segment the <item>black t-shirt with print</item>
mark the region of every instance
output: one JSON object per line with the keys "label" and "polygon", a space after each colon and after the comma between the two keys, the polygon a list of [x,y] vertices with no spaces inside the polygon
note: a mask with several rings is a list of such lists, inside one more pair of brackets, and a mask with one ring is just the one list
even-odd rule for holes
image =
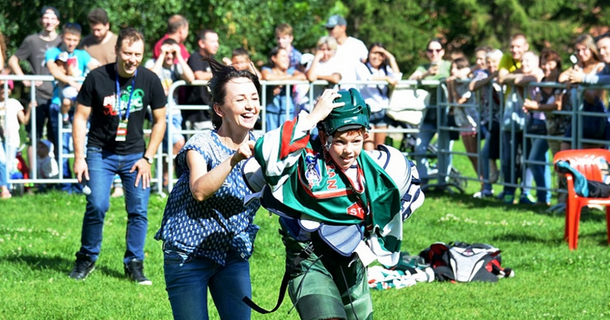
{"label": "black t-shirt with print", "polygon": [[[157,75],[146,68],[138,67],[135,79],[135,89],[131,101],[128,121],[126,141],[119,142],[115,141],[119,121],[119,111],[116,106],[116,79],[117,73],[115,69],[116,64],[112,63],[97,68],[88,74],[77,97],[77,102],[85,106],[91,107],[90,126],[88,137],[88,147],[97,147],[115,154],[123,155],[144,152],[146,148],[146,143],[143,137],[143,125],[145,118],[147,106],[154,110],[165,107],[167,101],[163,88]],[[124,118],[132,87],[132,78],[119,78],[120,94],[120,115]]]}
{"label": "black t-shirt with print", "polygon": [[[184,86],[185,94],[186,98],[183,102],[188,105],[209,105],[211,100],[207,85],[205,86]],[[197,50],[190,55],[187,63],[193,72],[201,71],[208,72],[212,71],[208,62],[203,60],[204,58]],[[209,113],[207,110],[186,110],[182,110],[182,115],[185,121],[200,122],[210,120]]]}

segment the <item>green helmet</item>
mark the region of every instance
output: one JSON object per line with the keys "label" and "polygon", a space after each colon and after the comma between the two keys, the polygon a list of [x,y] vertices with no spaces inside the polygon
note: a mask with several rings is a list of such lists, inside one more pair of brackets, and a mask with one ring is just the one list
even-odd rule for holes
{"label": "green helmet", "polygon": [[358,90],[350,87],[349,91],[343,90],[338,92],[342,96],[334,101],[337,102],[343,102],[346,104],[340,107],[334,108],[328,116],[322,122],[325,131],[327,135],[332,135],[339,129],[344,129],[342,131],[363,127],[370,129],[369,123],[370,113],[370,108],[361,96]]}

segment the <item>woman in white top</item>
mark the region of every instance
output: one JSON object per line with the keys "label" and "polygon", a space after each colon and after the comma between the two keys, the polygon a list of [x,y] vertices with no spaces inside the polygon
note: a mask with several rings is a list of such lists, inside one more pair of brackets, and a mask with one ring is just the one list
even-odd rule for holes
{"label": "woman in white top", "polygon": [[387,81],[389,85],[361,85],[360,92],[365,101],[371,108],[370,124],[372,129],[377,130],[381,130],[381,132],[371,132],[365,142],[364,147],[365,150],[374,150],[377,145],[384,143],[387,133],[383,130],[387,129],[388,122],[388,118],[386,114],[386,109],[389,105],[389,98],[392,87],[402,78],[402,74],[399,69],[394,56],[389,52],[385,48],[382,43],[373,43],[369,48],[369,52],[367,60],[362,64],[358,64],[356,67],[357,80],[378,81]]}
{"label": "woman in white top", "polygon": [[[574,52],[579,61],[572,68],[581,70],[586,74],[595,74],[601,71],[604,67],[604,63],[602,62],[594,40],[592,36],[588,34],[582,34],[575,39]],[[577,128],[576,132],[582,132],[582,137],[586,139],[593,139],[602,141],[610,138],[609,127],[605,117],[583,116],[582,122],[583,128],[581,129]],[[584,91],[583,111],[605,113],[605,107],[602,98],[603,90],[592,89]],[[564,82],[569,80],[569,74],[570,68],[562,73],[559,77],[559,82]],[[561,145],[561,150],[576,148],[576,146],[572,146],[569,141],[563,141]],[[594,143],[584,143],[582,148],[597,148],[602,146],[602,144]],[[571,122],[566,129],[565,138],[572,138]]]}

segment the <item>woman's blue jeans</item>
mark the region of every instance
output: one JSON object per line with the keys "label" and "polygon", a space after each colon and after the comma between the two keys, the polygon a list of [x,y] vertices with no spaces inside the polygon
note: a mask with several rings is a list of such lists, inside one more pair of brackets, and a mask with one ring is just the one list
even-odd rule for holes
{"label": "woman's blue jeans", "polygon": [[[529,141],[532,145],[530,152],[529,150],[528,162],[534,161],[541,162],[547,162],[548,152],[549,147],[546,139],[538,138],[529,139]],[[532,172],[533,178],[536,184],[537,188],[550,188],[551,182],[551,174],[548,166],[544,165],[528,163],[528,166]],[[537,200],[540,203],[550,203],[551,199],[551,194],[549,190],[540,190],[536,190]]]}
{"label": "woman's blue jeans", "polygon": [[80,253],[88,256],[90,260],[95,261],[100,253],[104,220],[110,205],[109,201],[111,185],[114,179],[115,174],[118,174],[123,182],[127,215],[126,250],[124,257],[124,263],[128,262],[135,258],[140,261],[144,261],[144,247],[148,224],[147,215],[147,209],[150,192],[150,188],[144,189],[141,180],[136,188],[137,170],[130,172],[133,165],[142,158],[143,152],[126,155],[119,155],[96,148],[88,147],[87,152],[87,161],[90,180],[86,182],[92,191],[86,198],[87,202],[82,229]]}
{"label": "woman's blue jeans", "polygon": [[208,320],[207,295],[209,289],[221,319],[250,319],[251,309],[241,300],[245,297],[251,298],[251,286],[249,262],[240,257],[238,253],[234,251],[229,252],[224,266],[219,264],[208,258],[200,257],[196,258],[190,257],[185,253],[171,246],[164,245],[164,271],[167,290],[173,313],[174,319],[189,319]]}

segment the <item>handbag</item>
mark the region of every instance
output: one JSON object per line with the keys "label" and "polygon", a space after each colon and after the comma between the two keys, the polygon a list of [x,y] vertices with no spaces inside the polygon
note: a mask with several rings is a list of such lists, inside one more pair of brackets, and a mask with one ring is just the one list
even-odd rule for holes
{"label": "handbag", "polygon": [[522,132],[526,124],[526,115],[522,108],[523,104],[523,100],[514,89],[508,96],[505,103],[503,116],[502,117],[501,126],[503,130],[508,131],[513,130],[517,132]]}
{"label": "handbag", "polygon": [[428,91],[421,89],[415,89],[407,87],[397,87],[392,92],[387,110],[387,116],[394,120],[407,123],[413,125],[419,125],[422,119],[424,110],[429,103],[430,95]]}
{"label": "handbag", "polygon": [[527,128],[527,133],[529,134],[542,135],[546,135],[547,133],[547,128],[546,121],[541,120],[533,118],[532,114],[528,115]]}

